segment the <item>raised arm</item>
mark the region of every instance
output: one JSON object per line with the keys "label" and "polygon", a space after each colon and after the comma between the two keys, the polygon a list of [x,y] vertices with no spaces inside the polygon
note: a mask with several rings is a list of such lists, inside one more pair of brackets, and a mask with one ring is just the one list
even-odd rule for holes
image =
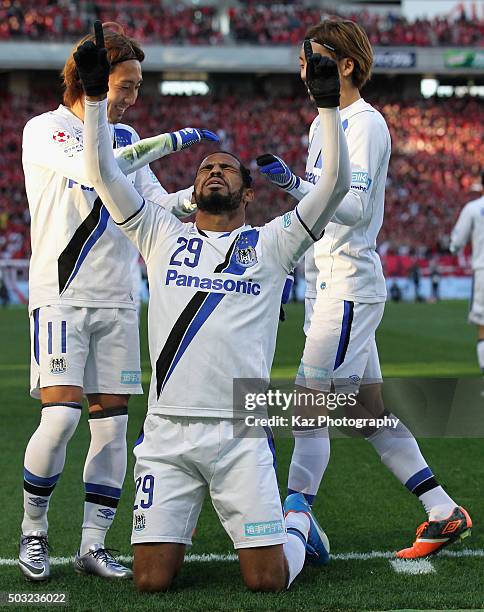
{"label": "raised arm", "polygon": [[107,118],[107,98],[98,101],[91,96],[85,100],[84,136],[85,158],[85,167],[88,178],[108,210],[115,223],[122,224],[135,215],[144,205],[144,199],[136,190],[128,179],[121,171],[114,158]]}
{"label": "raised arm", "polygon": [[[114,221],[119,224],[123,223],[137,212],[144,204],[143,198],[125,177],[114,157],[107,119],[107,106],[106,95],[110,68],[104,43],[103,31],[99,21],[94,25],[97,42],[87,41],[79,47],[74,56],[79,75],[86,94],[84,136],[85,158],[85,169],[89,181],[94,187],[108,209]],[[186,128],[180,131],[159,135],[148,147],[142,140],[134,146],[139,148],[130,149],[130,154],[145,165],[162,154],[182,150],[203,139],[218,140],[217,136],[209,131],[192,128]],[[131,165],[129,172],[133,171],[135,166]]]}
{"label": "raised arm", "polygon": [[325,162],[323,171],[319,180],[313,189],[306,194],[296,207],[296,214],[315,241],[320,238],[325,227],[332,218],[338,206],[349,190],[351,177],[349,155],[338,109],[339,99],[339,81],[337,65],[334,61],[319,54],[313,54],[310,41],[306,40],[304,46],[307,64],[306,82],[317,105],[325,141]]}
{"label": "raised arm", "polygon": [[306,83],[318,108],[321,124],[325,134],[325,164],[319,181],[300,201],[293,210],[271,221],[266,227],[266,232],[275,242],[274,248],[270,249],[285,271],[289,272],[313,243],[321,237],[325,227],[332,218],[338,206],[348,191],[350,184],[350,164],[347,146],[341,123],[338,107],[340,86],[337,66],[334,61],[319,54],[313,54],[310,41],[306,41],[304,46],[307,62]]}

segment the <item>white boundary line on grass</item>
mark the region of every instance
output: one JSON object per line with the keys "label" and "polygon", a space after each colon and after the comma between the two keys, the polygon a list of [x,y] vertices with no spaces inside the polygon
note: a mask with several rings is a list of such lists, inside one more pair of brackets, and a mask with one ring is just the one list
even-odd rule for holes
{"label": "white boundary line on grass", "polygon": [[417,559],[413,560],[399,559],[390,560],[390,564],[396,573],[404,574],[417,575],[435,573],[435,569],[432,564],[428,559]]}
{"label": "white boundary line on grass", "polygon": [[[387,559],[391,560],[392,564],[398,562],[394,558],[394,552],[376,551],[372,551],[367,553],[353,552],[331,554],[331,561],[368,561],[374,559]],[[188,554],[185,558],[185,562],[205,563],[208,562],[234,562],[238,560],[237,554],[222,554],[207,553],[203,554]],[[449,551],[445,550],[440,553],[438,557],[446,557],[459,558],[463,557],[480,558],[484,558],[484,549],[463,549],[458,551]],[[50,561],[51,565],[66,565],[74,562],[74,557],[51,557]],[[14,566],[18,564],[18,559],[0,558],[0,566]],[[116,558],[121,562],[132,562],[132,556],[120,556]],[[412,564],[414,561],[401,560],[397,560],[403,564]]]}

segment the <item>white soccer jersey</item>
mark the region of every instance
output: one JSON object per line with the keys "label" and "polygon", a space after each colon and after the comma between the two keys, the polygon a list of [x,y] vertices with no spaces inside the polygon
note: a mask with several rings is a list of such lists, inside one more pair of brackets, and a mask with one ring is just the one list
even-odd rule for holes
{"label": "white soccer jersey", "polygon": [[160,207],[142,199],[122,174],[113,157],[106,120],[106,100],[99,102],[86,101],[86,126],[85,137],[88,174],[105,201],[115,220],[138,248],[146,263],[150,288],[149,325],[149,343],[152,372],[148,411],[154,414],[227,418],[234,417],[233,383],[235,379],[269,379],[275,345],[281,294],[287,275],[311,243],[314,236],[319,236],[348,190],[350,182],[349,158],[339,115],[336,109],[320,109],[319,113],[331,138],[332,161],[328,163],[321,181],[292,211],[260,228],[242,227],[226,233],[199,231],[195,224],[184,224]]}
{"label": "white soccer jersey", "polygon": [[471,238],[472,244],[472,266],[473,270],[484,269],[484,196],[481,197],[466,204],[460,214],[457,222],[451,234],[450,251],[455,253],[464,247]]}
{"label": "white soccer jersey", "polygon": [[[136,252],[129,241],[112,221],[105,207],[86,178],[83,155],[83,123],[63,105],[57,109],[35,117],[26,124],[23,136],[23,165],[31,218],[31,232],[32,254],[29,277],[29,310],[48,305],[67,304],[73,306],[108,307],[134,307],[132,294],[133,280],[130,271]],[[142,196],[170,209],[179,206],[192,191],[186,190],[177,194],[168,195],[149,168],[145,166],[128,177]],[[113,147],[120,148],[116,155],[121,155],[122,148],[140,140],[134,129],[124,124],[110,125]]]}
{"label": "white soccer jersey", "polygon": [[149,336],[151,363],[153,372],[149,396],[149,412],[157,414],[230,418],[234,417],[233,400],[233,380],[243,378],[269,380],[275,346],[281,295],[287,274],[313,240],[294,212],[275,219],[264,227],[256,228],[245,226],[229,233],[202,232],[192,223],[184,224],[147,200],[141,212],[121,226],[139,249],[146,262],[150,287]]}
{"label": "white soccer jersey", "polygon": [[[386,301],[386,287],[380,259],[376,251],[376,238],[383,222],[384,208],[384,194],[391,149],[390,135],[385,121],[381,114],[362,98],[340,111],[349,151],[352,175],[350,190],[337,210],[332,222],[328,224],[324,235],[305,256],[306,297],[316,297],[318,291],[323,290],[328,298],[335,298],[368,303]],[[320,177],[324,162],[323,156],[327,147],[320,129],[320,120],[317,116],[311,126],[309,136],[309,150],[306,168],[306,179],[291,193],[299,199],[313,187]]]}

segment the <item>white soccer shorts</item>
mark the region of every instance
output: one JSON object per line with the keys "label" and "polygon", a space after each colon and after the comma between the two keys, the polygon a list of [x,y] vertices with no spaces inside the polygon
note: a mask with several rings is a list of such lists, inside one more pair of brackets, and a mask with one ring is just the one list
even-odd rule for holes
{"label": "white soccer shorts", "polygon": [[472,285],[472,291],[470,303],[470,308],[468,318],[469,323],[472,323],[477,325],[484,326],[484,269],[479,269],[474,271]]}
{"label": "white soccer shorts", "polygon": [[262,428],[258,431],[259,437],[234,437],[234,421],[211,418],[177,417],[148,414],[143,427],[143,434],[134,449],[136,460],[134,472],[136,491],[133,519],[132,544],[169,542],[190,545],[205,495],[208,490],[217,515],[236,549],[284,544],[287,540],[272,452],[272,437],[268,437]]}
{"label": "white soccer shorts", "polygon": [[134,309],[116,308],[95,308],[54,305],[37,308],[30,315],[31,341],[31,395],[36,398],[40,398],[40,388],[62,385],[69,385],[82,387],[85,394],[98,393],[127,395],[142,394],[139,343],[138,315]]}
{"label": "white soccer shorts", "polygon": [[306,334],[306,341],[302,359],[296,379],[297,385],[321,391],[330,391],[333,384],[335,390],[343,392],[357,392],[361,384],[380,383],[382,379],[375,334],[384,312],[384,303],[360,303],[337,299],[321,298],[305,298],[305,319],[304,330]]}

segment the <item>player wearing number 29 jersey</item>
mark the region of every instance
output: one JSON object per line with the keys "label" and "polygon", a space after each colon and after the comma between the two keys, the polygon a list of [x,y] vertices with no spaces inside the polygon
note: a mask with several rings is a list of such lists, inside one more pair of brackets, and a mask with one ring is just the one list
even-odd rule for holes
{"label": "player wearing number 29 jersey", "polygon": [[[322,531],[315,526],[309,506],[302,500],[291,500],[285,508],[291,517],[286,523],[293,530],[286,536],[271,454],[262,427],[257,428],[258,437],[234,436],[234,418],[241,416],[234,410],[233,387],[235,378],[269,378],[274,352],[281,294],[287,275],[310,244],[318,238],[349,186],[349,162],[338,111],[339,85],[335,63],[320,57],[308,59],[315,75],[312,85],[322,92],[317,107],[331,141],[332,158],[316,188],[291,212],[257,229],[245,225],[245,207],[254,199],[250,176],[241,163],[229,153],[217,152],[203,159],[195,180],[194,195],[198,208],[196,224],[185,225],[137,193],[121,174],[112,154],[106,120],[106,103],[91,83],[104,74],[101,36],[95,49],[83,46],[75,58],[88,85],[86,103],[85,141],[89,176],[116,222],[138,248],[146,261],[150,284],[149,339],[152,374],[148,416],[136,448],[136,493],[132,541],[135,545],[135,580],[139,590],[165,590],[183,559],[185,544],[189,544],[207,487],[222,523],[238,550],[245,581],[252,589],[281,590],[302,570],[310,528],[328,558]],[[273,570],[268,578],[267,563]],[[264,565],[265,577],[259,574]]]}
{"label": "player wearing number 29 jersey", "polygon": [[[300,212],[310,207],[306,201],[294,210],[262,227],[254,228],[244,225],[231,231],[219,232],[200,230],[195,223],[184,224],[149,201],[137,196],[138,207],[128,206],[128,196],[115,184],[116,192],[111,185],[111,177],[119,172],[111,153],[109,160],[105,151],[109,133],[103,122],[103,106],[88,103],[86,107],[95,119],[99,134],[91,128],[91,135],[99,144],[101,168],[109,166],[109,174],[102,173],[107,186],[96,184],[110,199],[108,206],[119,226],[138,248],[146,262],[150,287],[149,334],[150,350],[153,372],[149,400],[149,411],[155,414],[233,418],[233,379],[238,378],[269,378],[274,350],[281,294],[287,274],[319,234]],[[207,369],[217,372],[217,376],[207,381]],[[315,218],[322,215],[321,206],[311,211]],[[317,198],[317,193],[313,192],[308,196],[310,203]],[[126,190],[126,182],[117,177],[118,182]],[[341,129],[329,123],[338,136]],[[90,168],[91,180],[95,177],[95,169]],[[345,174],[342,170],[338,177],[342,182]],[[129,192],[133,201],[135,192]]]}

